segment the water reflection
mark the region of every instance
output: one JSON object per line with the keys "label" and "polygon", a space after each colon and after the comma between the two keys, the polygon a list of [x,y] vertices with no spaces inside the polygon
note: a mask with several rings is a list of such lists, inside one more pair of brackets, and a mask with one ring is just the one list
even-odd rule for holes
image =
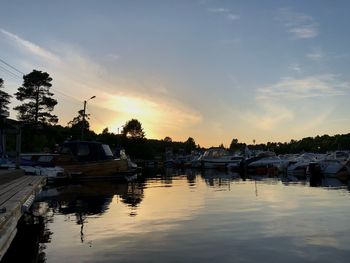
{"label": "water reflection", "polygon": [[48,202],[53,210],[62,214],[71,214],[73,213],[87,215],[102,215],[107,210],[114,196],[120,197],[120,201],[131,207],[137,206],[143,200],[143,189],[142,184],[134,183],[97,182],[86,182],[82,184],[68,185],[54,187],[50,186],[41,193],[37,199],[38,202],[43,201]]}
{"label": "water reflection", "polygon": [[310,187],[309,180],[283,176],[246,175],[209,170],[204,171],[168,169],[162,172],[147,171],[134,183],[102,183],[98,182],[50,187],[44,190],[35,204],[37,214],[43,215],[46,230],[40,233],[41,240],[36,253],[43,260],[50,262],[138,262],[142,261],[157,262],[209,261],[218,260],[225,262],[231,262],[233,258],[239,262],[254,262],[262,259],[287,262],[306,261],[326,262],[334,259],[345,262],[350,254],[348,246],[350,235],[347,219],[350,215],[350,198],[347,188],[347,184],[334,178],[328,178],[320,181],[319,187]]}

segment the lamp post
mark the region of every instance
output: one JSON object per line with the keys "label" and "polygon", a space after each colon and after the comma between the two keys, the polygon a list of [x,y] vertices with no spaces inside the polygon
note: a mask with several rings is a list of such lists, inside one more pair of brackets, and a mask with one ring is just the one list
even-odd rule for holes
{"label": "lamp post", "polygon": [[84,138],[85,121],[86,107],[87,102],[92,99],[96,98],[96,96],[93,96],[87,100],[84,100],[83,116],[82,127],[81,136],[81,140],[85,139]]}
{"label": "lamp post", "polygon": [[119,131],[121,128],[124,128],[124,125],[121,126],[117,128],[118,130],[118,136],[120,134]]}

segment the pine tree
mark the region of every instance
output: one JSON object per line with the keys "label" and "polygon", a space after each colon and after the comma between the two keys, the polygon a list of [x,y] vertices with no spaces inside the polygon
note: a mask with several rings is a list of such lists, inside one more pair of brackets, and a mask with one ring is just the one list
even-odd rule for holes
{"label": "pine tree", "polygon": [[18,119],[27,123],[32,124],[36,126],[40,123],[43,124],[54,124],[58,122],[58,116],[51,114],[57,104],[57,100],[53,99],[52,97],[54,94],[50,92],[52,78],[45,72],[34,70],[28,74],[23,76],[23,85],[18,88],[18,92],[14,94],[19,101],[28,101],[14,108],[14,110],[18,110]]}
{"label": "pine tree", "polygon": [[125,136],[130,137],[134,139],[141,139],[145,138],[145,132],[143,131],[142,124],[136,119],[131,119],[124,125],[122,133]]}
{"label": "pine tree", "polygon": [[90,114],[85,113],[85,118],[84,117],[84,110],[79,110],[77,116],[72,119],[74,120],[69,121],[68,124],[71,128],[80,129],[83,127],[83,124],[84,118],[85,120],[84,126],[86,130],[89,130],[90,126],[89,121],[88,121],[90,118]]}
{"label": "pine tree", "polygon": [[0,117],[1,116],[7,115],[5,114],[8,113],[9,108],[8,106],[10,103],[10,98],[13,97],[6,92],[2,90],[1,89],[4,88],[4,83],[3,79],[0,78]]}

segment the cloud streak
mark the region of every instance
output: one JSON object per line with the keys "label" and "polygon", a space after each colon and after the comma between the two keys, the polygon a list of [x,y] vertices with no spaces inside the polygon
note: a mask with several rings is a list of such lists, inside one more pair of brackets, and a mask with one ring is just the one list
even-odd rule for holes
{"label": "cloud streak", "polygon": [[48,51],[33,43],[27,40],[21,38],[15,34],[14,34],[3,29],[0,29],[0,32],[4,35],[11,41],[12,41],[18,45],[20,49],[23,49],[29,52],[34,55],[38,56],[41,58],[51,62],[59,62],[59,57],[52,53],[53,52]]}
{"label": "cloud streak", "polygon": [[294,118],[294,113],[289,109],[285,106],[280,104],[260,103],[260,108],[258,112],[254,112],[250,111],[243,114],[242,117],[244,120],[248,120],[252,125],[259,129],[266,131],[274,130],[279,126],[286,122],[291,122]]}
{"label": "cloud streak", "polygon": [[261,100],[282,99],[297,99],[317,97],[338,96],[346,94],[350,89],[350,83],[343,81],[339,80],[337,75],[331,74],[324,74],[326,75],[312,76],[300,79],[290,78],[283,79],[275,84],[270,86],[258,89],[258,94],[257,99]]}
{"label": "cloud streak", "polygon": [[311,51],[313,52],[308,53],[306,56],[310,59],[314,61],[320,61],[324,59],[325,57],[325,55],[323,51],[319,48],[315,48]]}
{"label": "cloud streak", "polygon": [[288,8],[282,8],[278,9],[277,20],[281,22],[286,28],[288,33],[289,33],[296,39],[306,39],[313,38],[319,35],[319,26],[312,16],[307,15],[302,13],[295,12]]}
{"label": "cloud streak", "polygon": [[[274,84],[269,86],[257,89],[255,99],[257,107],[252,110],[250,110],[242,115],[243,119],[251,123],[251,125],[260,130],[272,132],[277,128],[281,131],[285,129],[296,134],[311,132],[328,118],[335,108],[330,102],[322,107],[319,106],[319,99],[326,98],[333,96],[341,96],[347,94],[350,90],[350,83],[340,80],[339,75],[329,74],[324,75],[310,76],[303,78],[285,78]],[[285,128],[293,122],[296,126]],[[302,127],[298,126],[302,123]]]}
{"label": "cloud streak", "polygon": [[[16,52],[25,54],[18,63],[26,70],[38,69],[37,65],[33,65],[33,61],[38,61],[42,68],[53,76],[53,92],[65,102],[59,103],[56,110],[60,118],[60,122],[63,126],[71,119],[82,106],[81,101],[95,94],[98,98],[88,105],[94,108],[92,116],[102,120],[97,123],[93,121],[93,129],[102,130],[107,122],[110,127],[116,128],[131,118],[138,118],[143,124],[148,136],[159,137],[172,136],[174,130],[181,130],[201,122],[202,118],[200,113],[172,97],[167,92],[167,84],[160,79],[151,76],[147,79],[143,78],[137,80],[124,78],[115,74],[111,69],[98,64],[87,56],[80,49],[64,44],[55,43],[55,53],[6,30],[0,29],[1,34],[5,35]],[[71,100],[67,103],[67,97],[63,94],[68,94]],[[161,134],[164,130],[168,134]],[[177,119],[176,123],[171,120]]]}
{"label": "cloud streak", "polygon": [[223,16],[228,20],[233,21],[241,19],[239,15],[232,12],[231,11],[231,10],[227,8],[220,7],[218,8],[208,8],[207,10],[211,13],[213,13],[218,14]]}

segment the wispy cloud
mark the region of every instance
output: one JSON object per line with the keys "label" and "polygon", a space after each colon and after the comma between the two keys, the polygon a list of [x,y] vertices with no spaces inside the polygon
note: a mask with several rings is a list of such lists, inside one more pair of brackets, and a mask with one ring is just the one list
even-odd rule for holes
{"label": "wispy cloud", "polygon": [[223,16],[227,19],[231,21],[238,20],[240,19],[240,17],[239,15],[232,12],[231,11],[230,9],[222,7],[218,7],[220,8],[209,8],[207,9],[209,12],[219,14]]}
{"label": "wispy cloud", "polygon": [[258,94],[257,99],[264,100],[279,99],[277,100],[286,99],[296,99],[318,97],[332,96],[336,96],[343,95],[350,90],[350,83],[343,81],[339,80],[338,76],[333,74],[324,74],[326,75],[312,76],[300,79],[290,78],[283,79],[279,82],[271,86],[266,87],[258,89]]}
{"label": "wispy cloud", "polygon": [[306,55],[309,59],[316,61],[320,61],[324,59],[325,58],[325,54],[322,50],[321,48],[314,48],[311,52]]}
{"label": "wispy cloud", "polygon": [[278,9],[278,13],[276,18],[286,27],[288,32],[293,35],[294,38],[299,39],[305,39],[312,38],[316,37],[319,33],[319,26],[312,16],[301,13],[296,12],[289,8],[282,8]]}
{"label": "wispy cloud", "polygon": [[[319,99],[326,98],[330,96],[339,96],[347,94],[350,90],[350,83],[340,80],[339,75],[329,74],[312,76],[297,79],[290,77],[283,78],[275,84],[265,87],[257,89],[255,99],[257,105],[247,112],[242,114],[242,118],[251,123],[251,125],[263,131],[267,131],[271,132],[277,128],[281,130],[286,129],[290,132],[297,134],[308,132],[311,133],[324,121],[328,118],[335,107],[330,103],[320,108],[319,103]],[[289,126],[291,122],[304,125],[301,127],[297,126],[294,131],[294,126]]]}
{"label": "wispy cloud", "polygon": [[38,56],[43,59],[54,62],[58,62],[59,61],[59,57],[52,53],[53,52],[48,51],[33,43],[27,40],[21,38],[15,34],[14,34],[3,29],[0,29],[0,32],[4,35],[10,40],[12,41],[22,49],[24,48],[27,51],[33,54]]}
{"label": "wispy cloud", "polygon": [[286,122],[291,122],[294,118],[294,113],[284,105],[280,104],[260,103],[259,106],[259,111],[250,111],[243,113],[241,117],[245,120],[247,120],[252,123],[255,127],[266,131],[273,130],[280,125]]}
{"label": "wispy cloud", "polygon": [[236,38],[224,39],[218,40],[218,44],[221,46],[226,46],[239,44],[241,41],[242,40],[238,37],[234,37]]}
{"label": "wispy cloud", "polygon": [[[56,110],[60,118],[61,124],[65,125],[75,115],[77,110],[81,108],[81,101],[89,96],[96,95],[97,99],[90,103],[89,107],[94,107],[92,116],[103,120],[92,124],[94,129],[101,130],[108,123],[115,130],[131,118],[138,118],[143,124],[148,136],[159,137],[175,134],[175,130],[181,131],[201,122],[202,118],[200,113],[169,95],[167,83],[159,78],[152,76],[136,80],[117,75],[112,69],[100,65],[84,54],[79,48],[64,44],[56,43],[54,52],[27,40],[13,33],[0,29],[1,33],[8,37],[9,43],[17,53],[23,54],[17,64],[25,71],[29,71],[34,68],[47,71],[53,78],[53,92],[65,102],[59,103]],[[112,55],[113,60],[120,57]],[[68,93],[69,97],[61,96]],[[176,123],[171,121],[177,119]],[[106,54],[107,58],[111,54]]]}
{"label": "wispy cloud", "polygon": [[301,67],[300,66],[298,63],[293,63],[289,65],[288,68],[293,71],[299,73],[303,72],[302,71]]}
{"label": "wispy cloud", "polygon": [[228,13],[231,11],[227,8],[208,8],[209,13],[210,12],[217,13]]}

